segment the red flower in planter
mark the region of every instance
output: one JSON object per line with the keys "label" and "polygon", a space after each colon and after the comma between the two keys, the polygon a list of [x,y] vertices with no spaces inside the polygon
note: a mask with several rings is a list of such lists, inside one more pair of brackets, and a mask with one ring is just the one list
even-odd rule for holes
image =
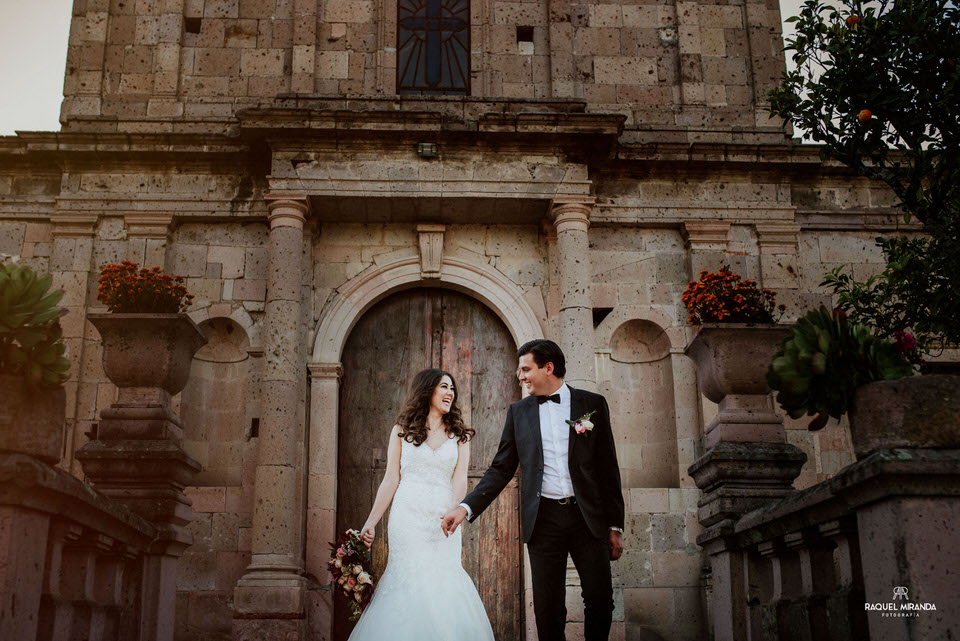
{"label": "red flower in planter", "polygon": [[777,305],[775,301],[776,293],[768,289],[758,289],[756,281],[742,280],[741,276],[730,271],[729,267],[724,266],[717,272],[700,271],[699,281],[691,281],[683,294],[682,301],[686,306],[689,313],[688,321],[693,325],[698,326],[703,323],[721,322],[738,323],[775,323],[786,309],[785,305]]}
{"label": "red flower in planter", "polygon": [[115,313],[177,313],[185,311],[192,302],[193,296],[186,291],[183,277],[166,275],[158,266],[140,269],[138,264],[124,259],[120,264],[110,264],[101,269],[97,299]]}

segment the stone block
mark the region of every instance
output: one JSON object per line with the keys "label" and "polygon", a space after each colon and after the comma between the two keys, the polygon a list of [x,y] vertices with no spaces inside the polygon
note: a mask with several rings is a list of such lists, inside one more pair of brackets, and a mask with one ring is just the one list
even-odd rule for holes
{"label": "stone block", "polygon": [[652,4],[624,4],[622,7],[622,23],[623,27],[648,28],[659,26],[659,6]]}
{"label": "stone block", "polygon": [[187,603],[187,622],[191,629],[192,634],[212,635],[217,634],[230,634],[233,614],[230,605],[233,585],[226,588],[219,588],[215,591],[190,592]]}
{"label": "stone block", "polygon": [[675,617],[673,589],[662,587],[643,587],[639,588],[624,588],[624,611],[628,626],[627,638],[632,638],[629,628],[630,625],[647,625],[667,628],[673,624]]}
{"label": "stone block", "polygon": [[224,44],[226,47],[249,48],[256,48],[258,45],[259,25],[257,20],[247,19],[243,19],[235,21],[231,21],[225,26],[224,33]]}
{"label": "stone block", "polygon": [[699,587],[701,569],[705,562],[698,548],[692,546],[688,549],[677,551],[663,551],[652,555],[653,567],[653,575],[654,583],[659,587]]}
{"label": "stone block", "polygon": [[240,278],[244,276],[244,266],[245,250],[243,247],[229,246],[210,246],[208,251],[207,258],[208,263],[218,263],[222,265],[220,276],[222,278]]}
{"label": "stone block", "polygon": [[350,54],[346,51],[318,51],[316,54],[316,69],[317,77],[323,79],[345,79],[349,77],[349,62]]}
{"label": "stone block", "polygon": [[13,256],[19,256],[23,248],[26,231],[26,223],[22,223],[0,222],[0,254],[5,254]]}
{"label": "stone block", "polygon": [[167,270],[171,274],[184,277],[203,277],[206,273],[207,253],[208,249],[206,245],[199,245],[176,243],[170,249]]}
{"label": "stone block", "polygon": [[203,14],[205,18],[239,18],[239,0],[205,0],[203,6]]}
{"label": "stone block", "polygon": [[284,72],[284,49],[245,49],[241,51],[240,72],[242,76],[282,76]]}
{"label": "stone block", "polygon": [[193,501],[192,509],[194,513],[215,512],[223,512],[225,509],[225,493],[226,491],[224,487],[186,487],[183,492]]}
{"label": "stone block", "polygon": [[371,21],[373,17],[373,3],[368,0],[326,0],[323,10],[323,21],[330,23],[367,23]]}
{"label": "stone block", "polygon": [[501,25],[546,26],[547,22],[545,13],[537,3],[521,2],[494,2],[493,6],[494,12],[493,24]]}
{"label": "stone block", "polygon": [[578,56],[596,55],[609,56],[619,56],[621,51],[620,29],[616,28],[594,27],[583,27],[575,30],[573,36],[573,53]]}
{"label": "stone block", "polygon": [[652,544],[654,552],[660,552],[680,550],[686,549],[685,524],[684,514],[674,514],[654,514],[650,516]]}
{"label": "stone block", "polygon": [[591,4],[589,7],[589,23],[590,27],[614,27],[619,28],[624,26],[623,16],[620,4]]}
{"label": "stone block", "polygon": [[666,513],[670,511],[669,496],[669,490],[666,488],[629,488],[629,511],[632,513]]}
{"label": "stone block", "polygon": [[[211,526],[211,549],[219,551],[236,551],[238,547],[239,537],[239,515],[235,513],[225,512],[212,513]],[[216,488],[223,490],[225,495],[225,488]]]}
{"label": "stone block", "polygon": [[874,239],[876,235],[868,233],[837,233],[829,235],[825,234],[820,236],[818,240],[821,260],[826,263],[883,263],[882,251],[877,247]]}
{"label": "stone block", "polygon": [[216,584],[217,561],[215,553],[200,550],[195,546],[191,546],[179,560],[177,567],[177,589],[194,591],[213,590]]}
{"label": "stone block", "polygon": [[216,586],[217,590],[232,591],[238,580],[242,577],[250,563],[251,555],[249,551],[219,551],[217,554],[217,569]]}
{"label": "stone block", "polygon": [[266,294],[266,280],[252,279],[243,278],[233,281],[232,300],[246,300],[261,301],[265,300]]}
{"label": "stone block", "polygon": [[596,56],[594,60],[594,75],[596,82],[603,84],[657,84],[657,67],[655,59],[636,57],[616,57]]}
{"label": "stone block", "polygon": [[241,50],[233,49],[222,49],[205,48],[196,50],[193,73],[199,76],[234,76],[240,73],[240,60]]}

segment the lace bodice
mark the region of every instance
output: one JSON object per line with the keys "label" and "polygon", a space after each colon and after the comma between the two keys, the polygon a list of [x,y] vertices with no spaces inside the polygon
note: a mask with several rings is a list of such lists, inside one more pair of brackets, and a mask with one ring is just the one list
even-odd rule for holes
{"label": "lace bodice", "polygon": [[401,482],[416,482],[449,485],[458,460],[457,438],[449,438],[435,450],[426,443],[417,446],[405,440],[402,442],[400,467]]}

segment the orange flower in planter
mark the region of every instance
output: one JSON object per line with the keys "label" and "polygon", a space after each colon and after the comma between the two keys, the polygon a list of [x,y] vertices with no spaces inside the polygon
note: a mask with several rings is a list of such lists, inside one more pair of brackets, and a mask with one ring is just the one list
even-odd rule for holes
{"label": "orange flower in planter", "polygon": [[115,313],[177,313],[185,311],[192,302],[193,296],[186,291],[183,277],[166,275],[158,266],[140,269],[138,264],[125,260],[118,264],[110,264],[101,269],[97,299]]}
{"label": "orange flower in planter", "polygon": [[686,306],[689,314],[688,321],[697,327],[703,323],[723,322],[736,323],[776,323],[786,309],[785,305],[777,305],[775,301],[776,293],[768,289],[758,289],[756,281],[744,280],[724,266],[717,272],[700,271],[699,281],[691,281],[683,294],[682,301]]}

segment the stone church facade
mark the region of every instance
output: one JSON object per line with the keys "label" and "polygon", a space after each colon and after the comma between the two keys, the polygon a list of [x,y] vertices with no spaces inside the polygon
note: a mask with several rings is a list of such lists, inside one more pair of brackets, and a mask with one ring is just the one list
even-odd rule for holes
{"label": "stone church facade", "polygon": [[[624,557],[614,565],[614,639],[706,639],[711,578],[697,541],[699,491],[686,470],[703,452],[703,427],[717,411],[698,391],[694,364],[682,352],[693,334],[679,297],[690,279],[723,265],[776,291],[791,320],[830,298],[818,286],[825,271],[845,263],[861,278],[883,264],[873,237],[903,228],[889,192],[820,160],[817,151],[797,145],[766,112],[764,97],[784,69],[777,1],[601,2],[471,0],[457,15],[461,49],[433,50],[427,28],[408,17],[433,5],[393,0],[74,0],[60,132],[24,132],[0,139],[0,251],[53,276],[70,313],[62,319],[72,364],[62,468],[83,476],[73,453],[95,435],[100,413],[117,395],[100,364],[99,337],[84,315],[97,309],[96,278],[103,265],[128,259],[184,276],[195,299],[190,314],[208,336],[178,403],[186,427],[184,447],[204,468],[191,489],[194,542],[179,563],[175,638],[182,641],[239,638],[346,639],[345,626],[328,586],[328,544],[343,527],[360,526],[383,468],[386,436],[410,375],[424,365],[442,365],[460,378],[461,402],[479,438],[470,471],[474,483],[493,456],[508,403],[519,398],[513,349],[528,339],[546,335],[568,353],[569,384],[601,391],[610,402],[627,508]],[[518,480],[466,536],[465,557],[502,640],[534,639],[529,577],[512,510]],[[803,422],[786,421],[788,439],[809,457],[794,486],[805,488],[829,477],[853,460],[845,426],[808,433]],[[423,90],[404,86],[407,71],[422,63],[427,80],[437,59],[466,67]],[[569,572],[570,638],[583,633],[577,574]],[[402,36],[426,43],[411,55]]]}

